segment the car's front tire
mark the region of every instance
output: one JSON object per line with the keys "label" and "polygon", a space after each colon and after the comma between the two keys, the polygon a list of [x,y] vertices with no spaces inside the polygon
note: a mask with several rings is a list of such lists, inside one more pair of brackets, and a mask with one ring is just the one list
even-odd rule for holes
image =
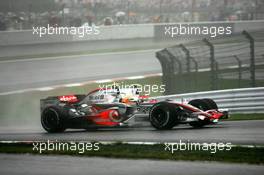
{"label": "car's front tire", "polygon": [[51,106],[46,108],[42,111],[41,118],[41,122],[42,126],[47,132],[52,133],[62,132],[66,130],[65,129],[63,125],[63,121],[62,120],[63,116],[58,108],[53,106]]}
{"label": "car's front tire", "polygon": [[152,126],[157,129],[162,130],[166,130],[171,129],[178,124],[178,118],[177,118],[179,111],[180,113],[180,108],[176,106],[173,104],[166,102],[162,102],[154,105],[151,109],[149,115],[149,119]]}
{"label": "car's front tire", "polygon": [[207,102],[202,99],[193,99],[195,100],[191,100],[188,104],[189,104],[201,110],[206,111],[210,109],[210,108]]}
{"label": "car's front tire", "polygon": [[[190,101],[189,104],[195,107],[204,111],[210,110],[212,109],[216,109],[217,111],[218,107],[217,105],[212,99],[208,99],[209,98],[205,99],[195,99]],[[199,121],[190,122],[189,125],[195,128],[201,128],[206,125],[210,123],[210,121],[206,120],[200,120],[199,118]]]}

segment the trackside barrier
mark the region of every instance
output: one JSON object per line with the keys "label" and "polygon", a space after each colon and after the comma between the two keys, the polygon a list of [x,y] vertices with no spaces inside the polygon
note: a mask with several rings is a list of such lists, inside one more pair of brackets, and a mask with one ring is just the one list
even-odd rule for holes
{"label": "trackside barrier", "polygon": [[[264,26],[264,20],[254,20],[250,21],[218,22],[204,22],[182,23],[173,23],[151,24],[123,25],[103,26],[99,26],[100,34],[96,35],[91,34],[80,38],[78,34],[62,34],[63,32],[59,35],[45,35],[41,37],[35,33],[33,36],[33,30],[7,31],[0,31],[0,46],[10,46],[30,44],[58,43],[62,44],[70,42],[76,43],[82,41],[98,41],[126,39],[151,38],[157,40],[168,38],[172,38],[168,36],[164,37],[165,33],[164,27],[168,26],[172,26],[181,24],[186,25],[192,24],[192,25],[201,27],[206,26],[210,27],[214,26],[231,26],[232,28],[233,34],[240,33],[244,30],[251,31],[262,30]],[[184,41],[197,39],[197,35],[183,35],[173,39],[176,41],[181,40],[181,42]]]}
{"label": "trackside barrier", "polygon": [[223,90],[211,91],[192,93],[181,94],[164,96],[157,97],[158,100],[166,100],[168,99],[175,100],[180,102],[185,101],[189,101],[193,99],[206,98],[210,98],[214,100],[217,104],[219,108],[225,108],[229,109],[230,113],[264,113],[264,87],[259,87],[257,88],[247,88],[237,89]]}
{"label": "trackside barrier", "polygon": [[[0,31],[0,59],[6,59],[6,57],[25,57],[31,56],[35,57],[58,54],[73,54],[84,53],[93,51],[100,52],[108,50],[113,50],[142,48],[161,48],[165,46],[196,40],[202,37],[210,37],[208,36],[194,34],[177,36],[171,38],[169,34],[164,37],[166,31],[165,29],[169,26],[178,26],[181,24],[188,25],[188,24],[201,27],[205,26],[209,27],[224,26],[228,26],[232,27],[232,33],[235,35],[242,32],[244,30],[249,31],[262,30],[264,27],[264,20],[258,20],[256,21],[246,21],[224,22],[206,22],[184,23],[175,23],[153,24],[122,25],[104,26],[99,26],[99,34],[88,34],[84,36],[77,34],[72,34],[68,32],[61,32],[60,34],[48,35],[43,35],[40,37],[35,30],[9,31]],[[189,57],[192,58],[192,53]],[[193,61],[196,61],[194,57]]]}

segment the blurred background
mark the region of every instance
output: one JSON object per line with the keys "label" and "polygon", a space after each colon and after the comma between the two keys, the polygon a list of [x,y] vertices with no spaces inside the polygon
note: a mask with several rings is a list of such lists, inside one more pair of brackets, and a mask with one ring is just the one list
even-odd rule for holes
{"label": "blurred background", "polygon": [[195,22],[206,21],[226,21],[249,20],[255,20],[264,19],[264,1],[260,0],[44,0],[13,0],[3,1],[0,1],[0,30],[19,30],[32,29],[33,26],[45,26],[49,25],[68,26],[73,26],[78,27],[86,24],[91,25],[111,25],[134,24],[157,23]]}

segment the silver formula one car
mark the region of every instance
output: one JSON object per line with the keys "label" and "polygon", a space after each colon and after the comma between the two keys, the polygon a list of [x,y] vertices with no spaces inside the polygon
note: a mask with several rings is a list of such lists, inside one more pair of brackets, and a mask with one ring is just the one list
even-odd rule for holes
{"label": "silver formula one car", "polygon": [[121,127],[133,125],[133,119],[140,115],[146,118],[154,128],[161,130],[171,129],[179,124],[188,124],[194,127],[201,127],[208,124],[217,123],[220,118],[225,118],[228,116],[228,112],[219,110],[216,103],[210,99],[193,99],[187,103],[174,101],[169,99],[162,101],[139,94],[136,88],[128,88],[124,89],[114,88],[107,89],[97,89],[85,95],[69,95],[50,97],[40,100],[41,106],[41,123],[44,129],[48,132],[63,132],[66,128],[79,129],[89,129],[105,127]]}

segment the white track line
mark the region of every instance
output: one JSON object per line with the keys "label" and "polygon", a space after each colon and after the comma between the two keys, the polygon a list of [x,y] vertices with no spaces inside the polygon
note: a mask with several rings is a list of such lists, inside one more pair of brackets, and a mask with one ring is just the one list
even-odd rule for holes
{"label": "white track line", "polygon": [[105,79],[103,80],[99,80],[94,82],[99,84],[102,83],[108,83],[114,81],[111,79]]}
{"label": "white track line", "polygon": [[131,77],[127,77],[126,79],[128,80],[141,79],[145,78],[145,76],[133,76]]}
{"label": "white track line", "polygon": [[[0,95],[0,96],[5,95],[9,95],[23,93],[33,91],[46,91],[53,90],[58,88],[67,87],[75,87],[82,86],[94,83],[100,84],[103,83],[108,83],[116,81],[127,80],[141,79],[151,77],[158,76],[162,76],[162,73],[158,73],[154,74],[148,74],[143,76],[141,75],[138,76],[122,77],[110,79],[106,79],[93,81],[82,82],[78,82],[70,84],[56,85],[52,86],[35,88],[31,88],[19,90],[5,92],[1,92]],[[203,69],[199,69],[198,72],[210,71],[210,68],[205,68]],[[236,68],[239,66],[230,66],[226,68]],[[241,65],[244,67],[250,65]],[[1,60],[0,62],[1,64]]]}
{"label": "white track line", "polygon": [[[129,80],[140,79],[157,76],[162,76],[162,73],[157,73],[155,74],[148,74],[143,76],[141,75],[137,76],[123,77],[110,79],[106,79],[93,81],[82,82],[78,82],[70,84],[56,85],[47,87],[31,88],[19,90],[4,92],[0,93],[0,96],[5,95],[9,95],[23,93],[33,91],[46,91],[53,90],[58,88],[67,87],[73,87],[82,86],[94,83],[100,84],[103,83],[107,83],[124,80]],[[198,72],[210,71],[210,68],[202,68],[204,69],[199,69]],[[226,68],[236,68],[239,66],[230,66]],[[242,65],[244,67],[249,65]],[[1,60],[0,62],[1,64]]]}
{"label": "white track line", "polygon": [[[110,79],[106,79],[94,81],[80,82],[70,84],[56,85],[47,87],[31,88],[19,90],[4,92],[0,93],[0,96],[5,95],[9,95],[23,93],[33,91],[46,91],[53,90],[57,88],[68,87],[73,87],[82,86],[94,83],[100,84],[101,83],[108,83],[116,81],[125,80],[129,80],[140,79],[157,76],[162,76],[162,73],[158,73],[154,74],[149,74],[142,76],[137,76],[123,77]],[[198,72],[210,71],[210,68],[202,68],[204,69],[199,69]],[[230,66],[226,68],[236,68],[239,66]],[[250,65],[242,65],[242,67],[245,67]],[[0,62],[1,64],[1,60]]]}
{"label": "white track line", "polygon": [[83,86],[85,84],[79,83],[75,83],[71,84],[67,84],[63,86],[65,87],[74,87]]}
{"label": "white track line", "polygon": [[[100,143],[106,145],[121,144],[138,145],[152,145],[167,144],[175,144],[178,142],[151,142],[147,141],[147,142],[142,141],[142,142],[124,141],[123,142],[117,141],[97,141]],[[37,141],[39,140],[33,141],[13,141],[9,140],[11,141],[0,141],[0,143],[19,143],[30,144],[38,142],[48,142],[46,141]],[[245,144],[240,145],[232,144],[231,147],[235,147],[252,148],[264,148],[264,145],[243,145]],[[68,141],[71,142],[77,142],[75,143],[82,142],[90,142],[88,141]],[[62,141],[54,140],[48,140],[51,142],[60,142]]]}
{"label": "white track line", "polygon": [[44,87],[32,88],[25,89],[12,91],[5,92],[1,92],[0,95],[0,96],[4,95],[8,95],[24,93],[34,91],[48,91],[53,90],[58,88],[69,87],[78,87],[86,85],[95,83],[99,84],[103,83],[107,83],[124,80],[131,79],[140,79],[150,77],[159,76],[163,75],[160,73],[156,73],[158,74],[149,74],[142,76],[124,77],[115,78],[111,79],[107,79],[92,81],[80,82],[76,83],[68,84],[57,85]]}
{"label": "white track line", "polygon": [[52,87],[43,87],[41,88],[36,89],[39,91],[47,91],[54,90],[54,88]]}

